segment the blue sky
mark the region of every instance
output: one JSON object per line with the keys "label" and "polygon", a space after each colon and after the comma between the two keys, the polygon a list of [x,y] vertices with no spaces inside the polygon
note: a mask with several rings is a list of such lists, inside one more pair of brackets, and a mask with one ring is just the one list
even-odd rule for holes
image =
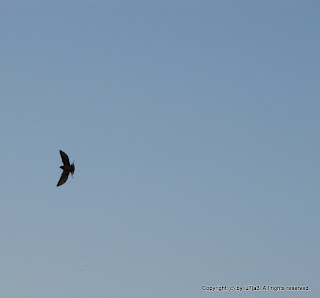
{"label": "blue sky", "polygon": [[[0,71],[1,89],[0,125],[2,140],[0,223],[1,244],[0,255],[0,296],[8,298],[72,298],[129,297],[136,298],[191,297],[319,297],[319,179],[320,126],[319,113],[320,26],[318,1],[138,1],[12,1],[0,1]],[[214,286],[231,285],[310,286],[310,292],[213,293],[201,291],[203,285]],[[75,177],[57,189],[56,184],[61,175],[59,149],[64,150],[76,166]]]}

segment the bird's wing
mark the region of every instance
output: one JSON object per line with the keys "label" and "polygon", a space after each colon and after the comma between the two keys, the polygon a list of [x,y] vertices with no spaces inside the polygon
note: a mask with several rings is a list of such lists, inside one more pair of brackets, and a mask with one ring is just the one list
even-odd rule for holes
{"label": "bird's wing", "polygon": [[69,174],[69,172],[67,171],[63,171],[63,173],[62,173],[57,185],[57,187],[62,185],[67,181]]}
{"label": "bird's wing", "polygon": [[64,165],[70,166],[69,158],[68,158],[67,154],[60,150],[60,153],[62,161]]}

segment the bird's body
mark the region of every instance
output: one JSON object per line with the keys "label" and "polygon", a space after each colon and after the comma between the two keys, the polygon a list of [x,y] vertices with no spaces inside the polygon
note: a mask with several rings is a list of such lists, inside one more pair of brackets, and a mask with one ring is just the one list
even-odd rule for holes
{"label": "bird's body", "polygon": [[62,161],[64,165],[59,167],[63,170],[63,173],[62,173],[58,183],[57,186],[57,187],[60,186],[66,182],[68,178],[70,172],[72,176],[73,176],[75,169],[74,163],[73,163],[70,165],[69,159],[66,153],[65,153],[61,150],[60,149],[60,154]]}
{"label": "bird's body", "polygon": [[62,166],[59,167],[62,169],[62,170],[71,172],[73,175],[74,169],[74,165],[73,164],[69,166],[66,165]]}

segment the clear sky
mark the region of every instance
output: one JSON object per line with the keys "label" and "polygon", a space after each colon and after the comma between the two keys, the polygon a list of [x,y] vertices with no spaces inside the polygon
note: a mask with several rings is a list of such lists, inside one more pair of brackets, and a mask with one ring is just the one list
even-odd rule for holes
{"label": "clear sky", "polygon": [[[152,1],[16,1],[0,1],[0,127],[1,133],[0,268],[0,296],[7,298],[100,298],[295,297],[320,298],[319,222],[320,141],[319,98],[320,58],[320,2],[307,0],[223,1],[170,0]],[[215,293],[202,291],[202,285],[213,286],[235,285],[310,286],[310,292]],[[61,187],[55,187],[61,175],[59,149],[65,151],[76,166],[74,178]]]}

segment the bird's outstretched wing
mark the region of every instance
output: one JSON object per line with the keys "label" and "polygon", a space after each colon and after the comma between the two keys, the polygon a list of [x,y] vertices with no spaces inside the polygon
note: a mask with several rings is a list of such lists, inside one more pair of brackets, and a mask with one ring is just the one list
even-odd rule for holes
{"label": "bird's outstretched wing", "polygon": [[67,181],[69,174],[69,172],[67,171],[63,171],[63,173],[62,173],[57,185],[57,187],[62,185]]}
{"label": "bird's outstretched wing", "polygon": [[67,166],[71,166],[70,165],[69,159],[66,153],[61,150],[60,149],[60,153],[63,164]]}

